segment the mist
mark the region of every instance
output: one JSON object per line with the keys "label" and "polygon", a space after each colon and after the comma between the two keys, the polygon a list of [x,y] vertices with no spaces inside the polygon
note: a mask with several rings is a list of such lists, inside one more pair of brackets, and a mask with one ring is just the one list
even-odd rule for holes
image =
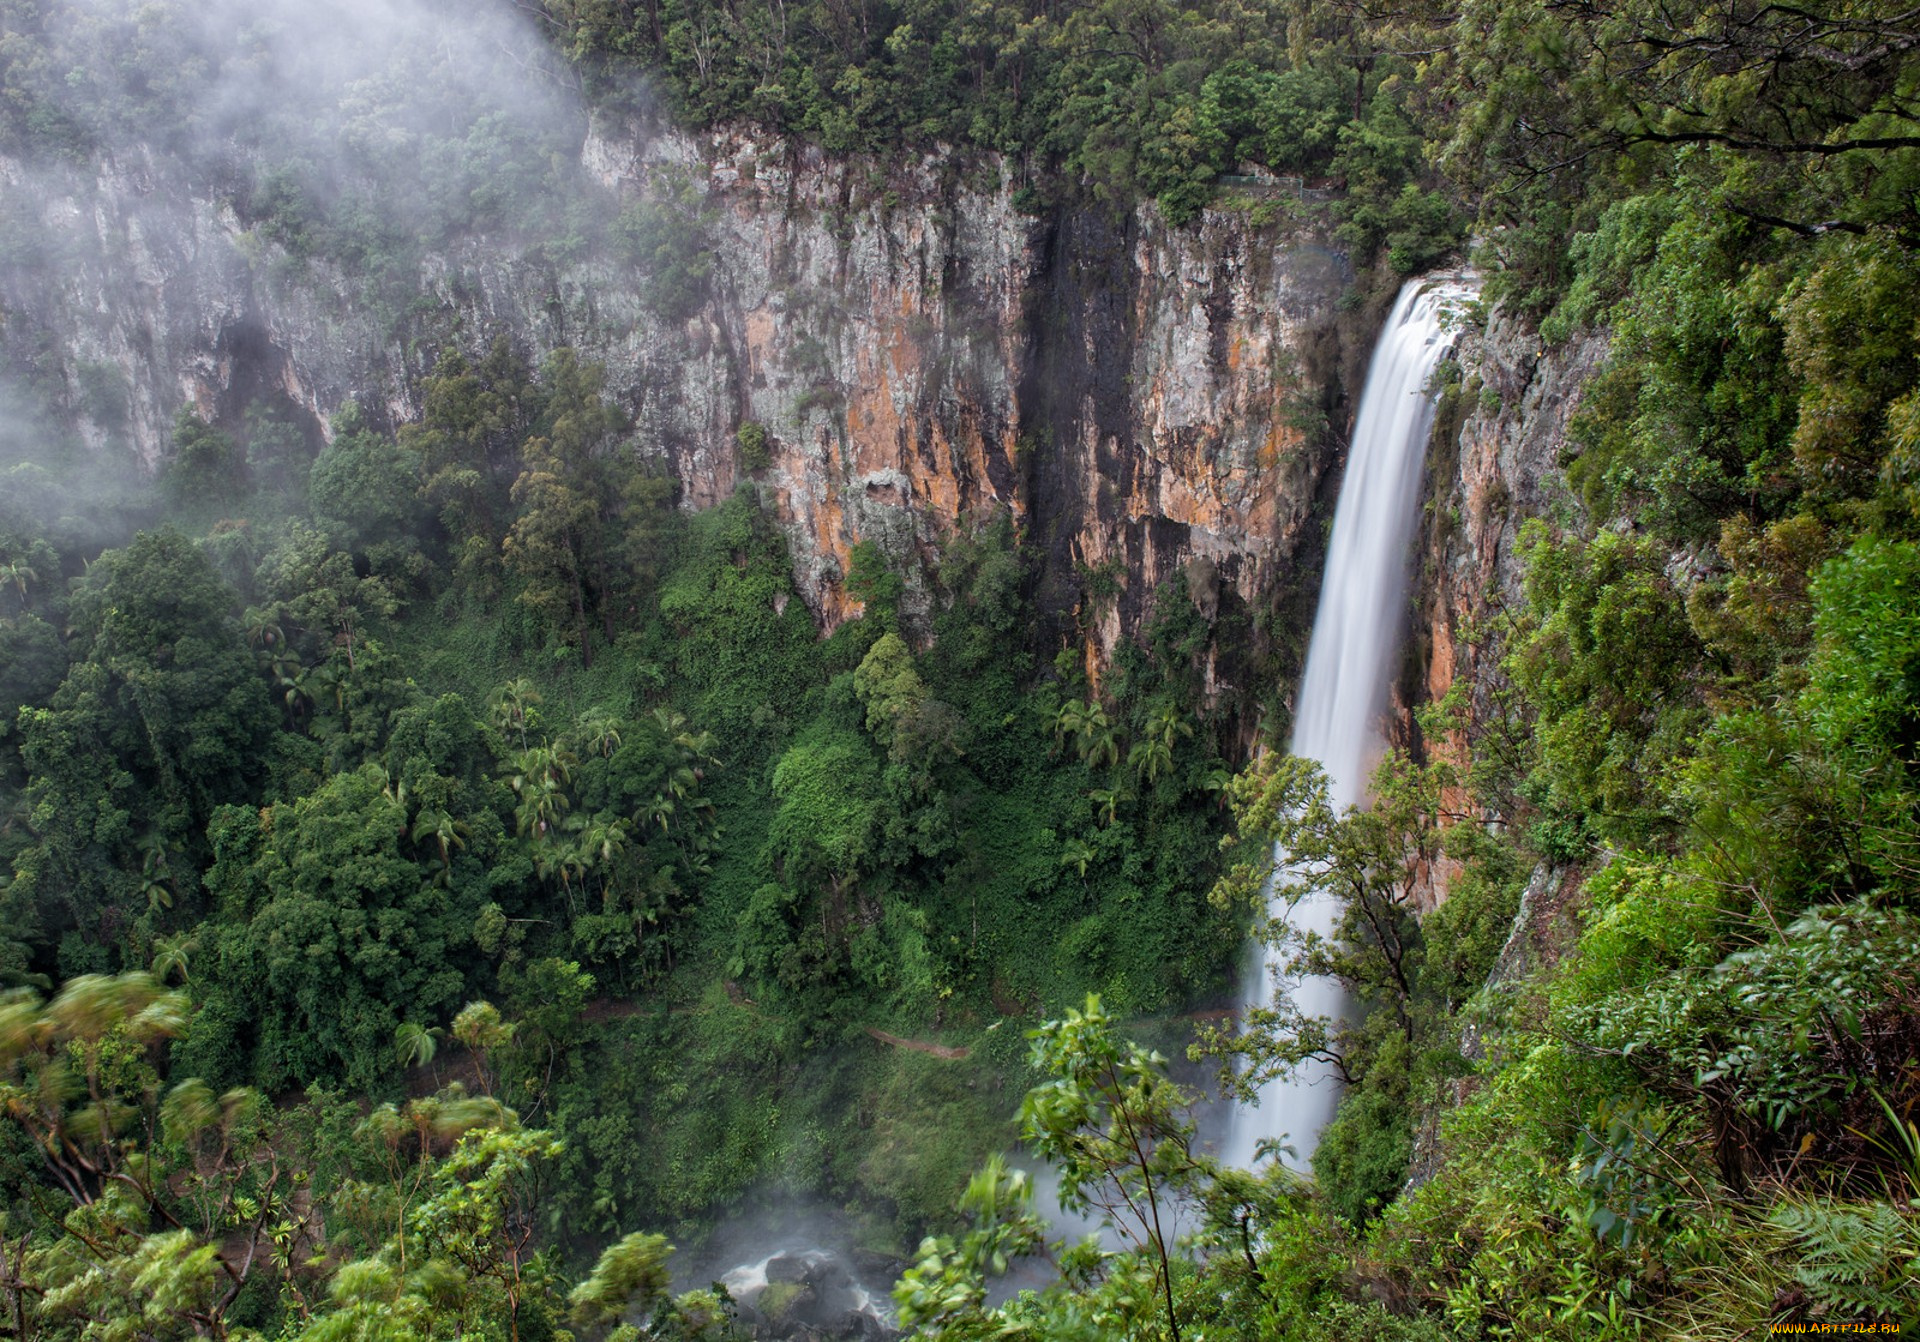
{"label": "mist", "polygon": [[351,0],[317,7],[282,0],[147,4],[126,0],[73,0],[43,8],[37,30],[17,37],[33,55],[13,59],[2,132],[9,150],[40,146],[43,157],[127,167],[149,151],[185,162],[204,191],[229,194],[243,216],[268,214],[297,193],[337,215],[362,207],[424,231],[503,222],[513,196],[543,179],[565,178],[585,128],[585,111],[571,77],[526,15],[504,2],[448,3],[443,0]]}
{"label": "mist", "polygon": [[[435,277],[461,272],[450,253],[477,248],[493,263],[565,267],[599,248],[620,204],[579,167],[589,116],[575,77],[541,32],[537,15],[500,0],[355,0],[315,7],[285,0],[139,3],[134,0],[65,0],[8,22],[0,124],[0,384],[0,453],[7,461],[80,459],[136,482],[171,455],[170,429],[181,407],[234,431],[253,407],[299,421],[316,447],[335,407],[370,392],[377,423],[408,415],[408,388],[449,340],[483,344],[491,332],[461,329],[444,293],[422,305]],[[332,359],[290,349],[273,313],[292,314]]]}

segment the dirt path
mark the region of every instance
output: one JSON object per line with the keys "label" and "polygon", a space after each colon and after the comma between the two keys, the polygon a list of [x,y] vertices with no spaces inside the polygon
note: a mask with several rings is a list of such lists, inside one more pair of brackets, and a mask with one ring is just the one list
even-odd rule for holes
{"label": "dirt path", "polygon": [[926,1041],[907,1039],[870,1027],[865,1027],[865,1032],[875,1039],[891,1046],[917,1052],[925,1053],[948,1060],[963,1060],[970,1056],[970,1048],[943,1045]]}

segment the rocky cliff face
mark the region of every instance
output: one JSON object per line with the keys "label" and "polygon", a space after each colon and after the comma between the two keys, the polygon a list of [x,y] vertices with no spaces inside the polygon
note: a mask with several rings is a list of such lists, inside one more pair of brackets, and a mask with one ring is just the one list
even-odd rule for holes
{"label": "rocky cliff face", "polygon": [[[1474,630],[1485,631],[1497,611],[1519,609],[1524,567],[1518,552],[1518,531],[1528,517],[1577,516],[1580,505],[1558,484],[1567,431],[1584,387],[1606,357],[1606,338],[1591,333],[1549,351],[1530,327],[1495,311],[1484,330],[1464,333],[1458,348],[1461,382],[1442,407],[1430,451],[1426,514],[1417,544],[1418,602],[1398,695],[1403,704],[1442,699],[1457,682],[1465,685],[1468,724],[1487,721],[1499,683],[1500,646],[1489,640],[1474,641]],[[1429,901],[1443,899],[1449,871],[1435,871]],[[1460,747],[1459,741],[1429,745]]]}
{"label": "rocky cliff face", "polygon": [[1267,599],[1318,551],[1311,510],[1336,435],[1315,431],[1336,405],[1343,354],[1333,310],[1352,279],[1338,253],[1227,209],[1173,231],[1147,206],[1127,218],[1076,214],[1041,220],[1016,212],[998,163],[936,156],[888,172],[740,132],[704,137],[629,127],[588,132],[580,154],[587,175],[617,198],[687,201],[713,265],[705,293],[683,319],[662,317],[642,275],[604,255],[566,256],[473,238],[422,263],[417,294],[396,296],[328,261],[295,261],[246,227],[220,194],[141,153],[54,172],[0,160],[0,183],[14,202],[0,263],[5,350],[73,429],[96,446],[120,437],[151,467],[165,457],[172,420],[183,403],[228,420],[264,396],[306,418],[317,447],[329,415],[351,397],[392,423],[417,413],[416,387],[446,342],[480,347],[502,330],[533,355],[567,344],[609,367],[608,390],[635,416],[638,449],[668,456],[691,508],[724,498],[743,478],[734,435],[750,419],[770,430],[771,461],[753,477],[788,529],[799,589],[827,627],[858,609],[841,582],[855,542],[873,540],[909,575],[909,606],[925,603],[924,562],[951,529],[984,511],[1009,510],[1046,557],[1040,604],[1061,630],[1083,629],[1096,666],[1143,617],[1155,587],[1182,569],[1201,611]]}

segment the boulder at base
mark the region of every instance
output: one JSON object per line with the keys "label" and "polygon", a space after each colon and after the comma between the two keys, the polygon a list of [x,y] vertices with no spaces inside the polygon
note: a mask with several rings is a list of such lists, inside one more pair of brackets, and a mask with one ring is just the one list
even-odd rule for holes
{"label": "boulder at base", "polygon": [[784,1250],[754,1264],[733,1268],[721,1280],[738,1308],[740,1320],[755,1338],[802,1342],[890,1342],[901,1335],[884,1311],[839,1255],[819,1249]]}

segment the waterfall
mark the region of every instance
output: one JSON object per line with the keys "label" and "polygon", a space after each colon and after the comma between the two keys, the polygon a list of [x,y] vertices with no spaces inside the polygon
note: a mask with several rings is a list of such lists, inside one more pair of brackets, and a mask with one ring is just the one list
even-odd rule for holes
{"label": "waterfall", "polygon": [[[1442,317],[1471,291],[1461,282],[1427,278],[1404,285],[1373,351],[1337,505],[1323,583],[1297,703],[1290,751],[1324,766],[1335,811],[1360,803],[1381,747],[1379,728],[1392,660],[1401,638],[1410,542],[1434,405],[1426,384],[1452,343]],[[1224,1154],[1229,1163],[1249,1168],[1259,1139],[1284,1137],[1297,1151],[1296,1165],[1305,1165],[1338,1100],[1338,1082],[1327,1065],[1311,1061],[1261,1088],[1258,1107],[1235,1111]],[[1264,1002],[1276,983],[1283,983],[1304,1014],[1339,1017],[1347,1005],[1337,980],[1285,976],[1282,958],[1267,949],[1249,968],[1242,999],[1248,1006]],[[1329,935],[1339,916],[1338,901],[1316,893],[1283,914],[1294,927]]]}

